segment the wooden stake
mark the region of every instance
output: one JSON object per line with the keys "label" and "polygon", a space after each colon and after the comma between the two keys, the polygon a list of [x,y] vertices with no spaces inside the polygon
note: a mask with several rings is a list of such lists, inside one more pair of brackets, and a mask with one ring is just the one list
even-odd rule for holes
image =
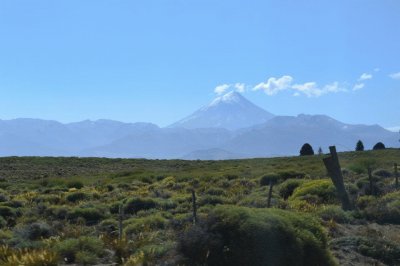
{"label": "wooden stake", "polygon": [[124,211],[122,203],[119,207],[119,217],[118,215],[119,221],[119,239],[120,243],[122,241],[123,233],[123,221]]}
{"label": "wooden stake", "polygon": [[398,171],[398,167],[397,163],[394,163],[394,167],[395,181],[395,186],[397,190],[399,187],[399,178]]}
{"label": "wooden stake", "polygon": [[195,191],[193,188],[192,193],[192,197],[193,213],[193,224],[196,225],[197,221],[197,213],[196,198]]}
{"label": "wooden stake", "polygon": [[274,184],[272,180],[270,181],[269,190],[267,204],[267,208],[270,208],[271,206],[271,202],[272,194],[273,186]]}
{"label": "wooden stake", "polygon": [[338,195],[339,198],[342,204],[342,209],[345,210],[351,210],[354,208],[350,201],[349,197],[345,188],[343,178],[339,161],[335,146],[330,146],[329,148],[331,156],[323,159],[323,161],[330,177],[331,177],[332,181],[336,188]]}

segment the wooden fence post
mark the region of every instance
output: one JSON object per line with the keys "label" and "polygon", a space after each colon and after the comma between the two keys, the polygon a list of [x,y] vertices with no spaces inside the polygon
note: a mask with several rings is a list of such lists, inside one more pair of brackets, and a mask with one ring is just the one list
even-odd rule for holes
{"label": "wooden fence post", "polygon": [[332,181],[335,186],[340,200],[342,205],[342,209],[345,210],[351,210],[354,208],[350,201],[349,197],[345,188],[343,178],[339,161],[335,146],[331,146],[329,147],[330,153],[330,157],[324,158],[323,161],[330,177],[331,177]]}
{"label": "wooden fence post", "polygon": [[196,225],[197,221],[197,211],[196,198],[195,191],[196,190],[192,189],[192,198],[193,214],[193,224]]}
{"label": "wooden fence post", "polygon": [[267,208],[270,208],[271,206],[271,201],[273,188],[274,182],[271,180],[270,179],[269,189],[267,203]]}
{"label": "wooden fence post", "polygon": [[399,187],[399,178],[398,171],[398,167],[397,163],[394,163],[394,167],[395,181],[395,186],[397,190]]}
{"label": "wooden fence post", "polygon": [[120,243],[121,242],[123,237],[123,221],[124,211],[122,203],[119,207],[119,213],[118,217],[119,223],[119,236],[118,234],[119,238]]}

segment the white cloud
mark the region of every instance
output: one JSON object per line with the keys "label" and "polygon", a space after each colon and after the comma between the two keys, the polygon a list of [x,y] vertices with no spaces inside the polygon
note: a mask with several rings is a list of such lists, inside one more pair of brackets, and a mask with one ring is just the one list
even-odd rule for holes
{"label": "white cloud", "polygon": [[231,86],[232,85],[227,84],[223,84],[218,86],[214,89],[214,92],[219,95],[222,94],[228,90]]}
{"label": "white cloud", "polygon": [[293,79],[291,76],[286,75],[279,78],[271,77],[265,82],[260,83],[253,88],[253,90],[262,90],[268,95],[274,95],[281,91],[288,89],[289,89],[292,83]]}
{"label": "white cloud", "polygon": [[364,88],[365,84],[363,83],[358,83],[354,85],[353,90],[354,91],[359,90],[363,88]]}
{"label": "white cloud", "polygon": [[235,85],[234,83],[234,88],[235,88],[237,92],[243,93],[245,90],[245,84],[243,83],[236,83]]}
{"label": "white cloud", "polygon": [[388,76],[393,79],[400,80],[400,72],[396,72],[398,73],[393,73]]}
{"label": "white cloud", "polygon": [[372,79],[373,76],[371,75],[373,74],[363,73],[358,80],[360,81]]}
{"label": "white cloud", "polygon": [[320,88],[316,82],[306,82],[308,83],[300,84],[296,84],[292,86],[292,90],[293,89],[297,91],[297,93],[302,93],[308,97],[319,97],[325,94],[330,93],[335,93],[339,92],[346,91],[346,89],[342,88],[337,81],[330,84],[321,87]]}

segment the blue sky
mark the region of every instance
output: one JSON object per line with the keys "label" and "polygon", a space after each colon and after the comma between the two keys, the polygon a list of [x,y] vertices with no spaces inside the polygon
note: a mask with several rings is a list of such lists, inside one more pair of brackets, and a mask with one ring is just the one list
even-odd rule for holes
{"label": "blue sky", "polygon": [[400,126],[400,2],[396,0],[345,0],[341,1],[281,0],[277,1],[153,0],[123,1],[119,0],[75,0],[61,1],[1,0],[0,8],[0,119],[23,117],[51,119],[67,122],[89,119],[107,118],[129,122],[146,121],[165,126],[185,116],[214,98],[218,92],[240,89],[245,97],[274,114],[284,115],[311,114],[326,114],[344,122],[352,123],[379,124],[386,127]]}

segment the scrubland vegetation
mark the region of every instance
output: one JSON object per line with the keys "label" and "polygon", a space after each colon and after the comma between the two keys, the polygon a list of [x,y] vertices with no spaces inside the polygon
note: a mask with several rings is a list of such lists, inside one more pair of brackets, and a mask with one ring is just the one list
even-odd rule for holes
{"label": "scrubland vegetation", "polygon": [[[342,211],[335,187],[327,175],[322,161],[323,155],[280,158],[215,161],[145,160],[131,159],[9,157],[0,159],[0,265],[96,265],[351,265],[400,265],[400,190],[396,189],[393,164],[400,163],[400,150],[388,149],[339,154],[347,191],[356,208],[352,211]],[[196,220],[193,216],[192,190],[196,196]],[[368,176],[368,168],[372,169],[372,175]]]}

